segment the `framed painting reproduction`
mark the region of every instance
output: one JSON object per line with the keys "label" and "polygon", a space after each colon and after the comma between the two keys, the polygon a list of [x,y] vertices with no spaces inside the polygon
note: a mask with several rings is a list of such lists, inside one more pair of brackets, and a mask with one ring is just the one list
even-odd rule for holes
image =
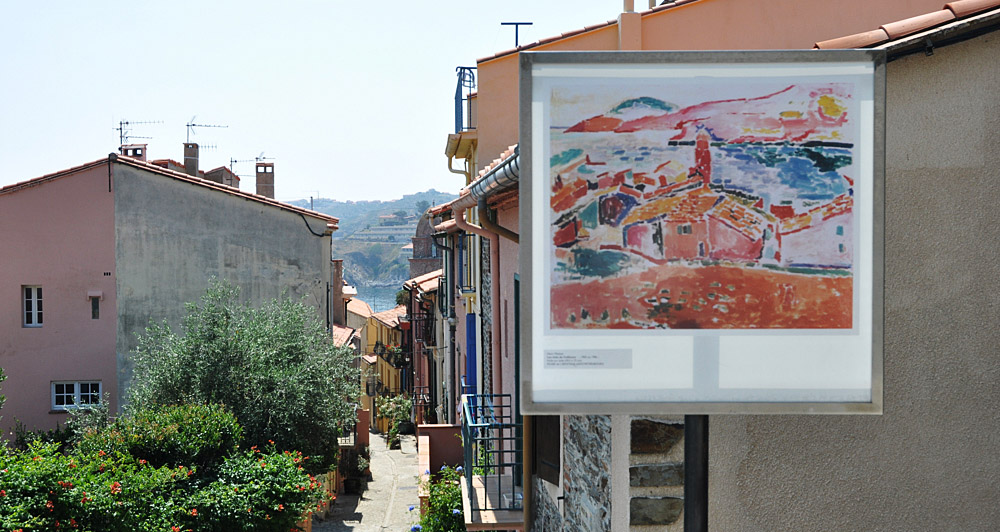
{"label": "framed painting reproduction", "polygon": [[520,67],[520,263],[522,283],[522,403],[525,413],[881,413],[882,390],[884,113],[885,61],[881,52],[868,50],[816,51],[758,52],[522,52]]}

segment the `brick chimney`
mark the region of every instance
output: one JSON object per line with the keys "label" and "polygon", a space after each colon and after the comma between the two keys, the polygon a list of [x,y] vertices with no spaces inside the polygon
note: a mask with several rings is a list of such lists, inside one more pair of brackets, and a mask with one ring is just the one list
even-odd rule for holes
{"label": "brick chimney", "polygon": [[184,172],[194,177],[199,177],[198,172],[199,168],[199,145],[196,143],[184,143]]}
{"label": "brick chimney", "polygon": [[274,199],[274,163],[260,162],[256,162],[256,194]]}
{"label": "brick chimney", "polygon": [[120,153],[125,156],[143,161],[147,161],[147,144],[128,144],[120,146]]}

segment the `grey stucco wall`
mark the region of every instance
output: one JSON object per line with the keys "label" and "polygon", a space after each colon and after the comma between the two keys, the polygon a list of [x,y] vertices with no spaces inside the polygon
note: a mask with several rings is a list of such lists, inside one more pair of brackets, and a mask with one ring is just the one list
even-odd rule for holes
{"label": "grey stucco wall", "polygon": [[711,530],[768,531],[784,530],[807,531],[994,531],[1000,529],[1000,354],[1000,268],[998,264],[1000,184],[1000,33],[934,50],[933,56],[914,55],[889,63],[887,101],[886,259],[884,381],[884,414],[880,416],[715,416],[711,417],[710,524]]}
{"label": "grey stucco wall", "polygon": [[[184,303],[200,300],[212,277],[228,280],[240,288],[243,301],[256,305],[283,294],[316,308],[318,318],[326,322],[327,304],[327,285],[330,279],[330,236],[317,237],[310,232],[300,215],[241,197],[195,185],[117,163],[114,170],[116,252],[116,279],[118,299],[117,352],[121,394],[130,376],[129,355],[137,345],[136,334],[142,332],[151,320],[166,320],[175,328],[184,314]],[[316,233],[326,232],[326,221],[305,216]]]}

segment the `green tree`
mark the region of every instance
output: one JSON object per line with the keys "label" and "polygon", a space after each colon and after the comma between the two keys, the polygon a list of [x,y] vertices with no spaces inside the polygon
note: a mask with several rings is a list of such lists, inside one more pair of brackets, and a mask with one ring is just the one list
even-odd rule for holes
{"label": "green tree", "polygon": [[187,314],[183,320],[184,335],[175,334],[167,324],[151,324],[140,338],[134,361],[134,378],[129,391],[130,408],[186,403],[204,404],[217,403],[226,405],[243,427],[245,445],[263,447],[272,440],[279,450],[299,450],[312,457],[308,463],[312,471],[319,471],[335,462],[339,428],[354,423],[358,388],[358,375],[350,349],[335,347],[313,309],[290,299],[271,300],[258,309],[238,303],[239,290],[228,283],[214,282],[199,303],[187,303]]}
{"label": "green tree", "polygon": [[424,214],[430,207],[430,203],[426,200],[419,200],[415,205],[415,213],[419,216]]}
{"label": "green tree", "polygon": [[400,290],[395,293],[395,299],[396,305],[407,305],[410,299],[410,291],[403,289]]}

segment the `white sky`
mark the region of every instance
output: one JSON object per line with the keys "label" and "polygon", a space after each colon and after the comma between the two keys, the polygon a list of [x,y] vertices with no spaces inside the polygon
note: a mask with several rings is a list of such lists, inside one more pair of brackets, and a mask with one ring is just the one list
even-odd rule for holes
{"label": "white sky", "polygon": [[[447,171],[443,153],[447,134],[454,130],[455,66],[475,66],[475,59],[514,47],[514,27],[499,25],[503,21],[533,21],[519,30],[521,44],[617,18],[622,8],[622,0],[557,1],[553,0],[442,0],[403,2],[260,0],[87,1],[50,0],[46,1],[3,1],[0,10],[0,187],[104,157],[117,150],[119,120],[162,122],[131,127],[134,143],[149,143],[149,157],[182,161],[187,122],[196,115],[195,123],[228,125],[224,128],[196,129],[191,141],[218,148],[201,150],[200,168],[205,170],[258,156],[275,157],[276,196],[284,201],[314,196],[344,200],[391,199],[430,188],[457,193],[461,178]],[[244,190],[254,191],[253,162],[235,165]]]}

